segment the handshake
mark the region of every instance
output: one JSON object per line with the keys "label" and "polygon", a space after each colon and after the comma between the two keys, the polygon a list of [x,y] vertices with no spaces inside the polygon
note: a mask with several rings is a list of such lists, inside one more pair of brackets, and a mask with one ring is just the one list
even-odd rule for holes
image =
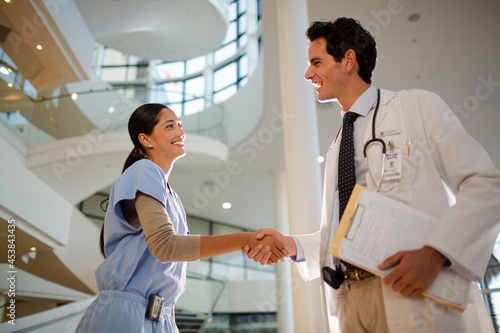
{"label": "handshake", "polygon": [[267,228],[263,229],[260,229],[257,233],[251,234],[249,243],[242,248],[242,252],[250,259],[252,259],[256,262],[259,262],[263,265],[273,265],[276,263],[285,261],[285,257],[296,256],[297,252],[295,242],[291,236],[285,236],[271,228]]}

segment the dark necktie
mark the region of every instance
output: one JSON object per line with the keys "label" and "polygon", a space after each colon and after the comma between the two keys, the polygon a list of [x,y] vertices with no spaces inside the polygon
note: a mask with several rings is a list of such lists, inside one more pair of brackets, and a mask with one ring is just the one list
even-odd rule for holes
{"label": "dark necktie", "polygon": [[344,211],[355,184],[356,183],[354,165],[354,144],[353,135],[354,123],[359,114],[351,112],[346,112],[343,118],[342,136],[341,140],[339,156],[338,177],[339,199],[340,203],[339,214],[339,220],[340,220]]}

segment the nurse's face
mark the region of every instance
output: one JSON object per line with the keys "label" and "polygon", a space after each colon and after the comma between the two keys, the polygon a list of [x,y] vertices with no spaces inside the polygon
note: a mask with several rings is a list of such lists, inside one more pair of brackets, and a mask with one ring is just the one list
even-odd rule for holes
{"label": "nurse's face", "polygon": [[184,143],[186,135],[182,128],[182,124],[174,112],[167,108],[165,108],[160,111],[159,121],[154,128],[152,133],[149,137],[150,144],[152,148],[151,154],[174,161],[186,154]]}

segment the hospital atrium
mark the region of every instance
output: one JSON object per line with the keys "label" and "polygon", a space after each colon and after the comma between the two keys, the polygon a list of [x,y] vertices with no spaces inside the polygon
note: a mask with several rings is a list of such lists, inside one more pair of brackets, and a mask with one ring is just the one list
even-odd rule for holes
{"label": "hospital atrium", "polygon": [[[105,0],[0,0],[0,242],[1,252],[0,307],[2,332],[73,332],[84,312],[98,293],[95,271],[103,260],[99,252],[99,238],[111,185],[121,173],[125,159],[133,147],[126,128],[131,112],[144,103],[163,103],[173,110],[184,125],[186,156],[176,162],[168,180],[183,202],[191,235],[217,235],[274,228],[287,235],[312,233],[320,229],[324,158],[342,123],[338,103],[318,103],[313,86],[303,78],[308,66],[308,42],[304,32],[314,20],[331,20],[343,16],[357,18],[377,39],[378,59],[372,82],[377,87],[394,90],[417,88],[436,92],[450,105],[467,131],[484,146],[498,169],[500,165],[499,131],[500,117],[500,44],[498,40],[500,2],[489,0],[384,1],[294,0]],[[175,306],[177,324],[181,332],[324,332],[319,281],[304,283],[291,260],[272,266],[263,266],[247,258],[240,251],[191,263],[187,275],[187,289]],[[484,280],[479,284],[496,330],[500,305],[500,244],[496,244]]]}

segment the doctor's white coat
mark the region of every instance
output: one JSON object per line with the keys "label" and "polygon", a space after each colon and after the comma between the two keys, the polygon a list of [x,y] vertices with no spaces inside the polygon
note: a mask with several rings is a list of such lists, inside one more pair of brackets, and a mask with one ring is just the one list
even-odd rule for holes
{"label": "doctor's white coat", "polygon": [[[383,284],[384,301],[390,332],[492,332],[491,321],[477,286],[484,273],[500,228],[500,176],[486,152],[463,128],[450,108],[434,93],[418,90],[396,92],[381,90],[381,99],[376,121],[376,133],[379,138],[382,132],[387,133],[382,138],[385,142],[392,141],[394,146],[402,148],[403,162],[401,179],[383,181],[381,193],[440,218],[439,228],[426,243],[450,258],[452,269],[473,281],[467,310],[462,314],[442,306],[422,297],[416,298],[402,297]],[[321,223],[321,230],[313,234],[296,236],[304,251],[305,261],[296,264],[304,280],[309,281],[321,277],[321,268],[325,265],[331,265],[338,261],[328,254],[330,235],[335,232],[338,222],[338,204],[336,199],[338,153],[340,140],[336,140],[329,149],[326,160]],[[322,281],[321,289],[324,317],[336,316],[335,291]],[[381,170],[381,151],[368,155],[371,170]],[[372,137],[372,119],[367,127],[364,143]],[[367,172],[366,182],[368,189],[375,189],[375,184]],[[407,151],[408,138],[412,142],[409,155]]]}

